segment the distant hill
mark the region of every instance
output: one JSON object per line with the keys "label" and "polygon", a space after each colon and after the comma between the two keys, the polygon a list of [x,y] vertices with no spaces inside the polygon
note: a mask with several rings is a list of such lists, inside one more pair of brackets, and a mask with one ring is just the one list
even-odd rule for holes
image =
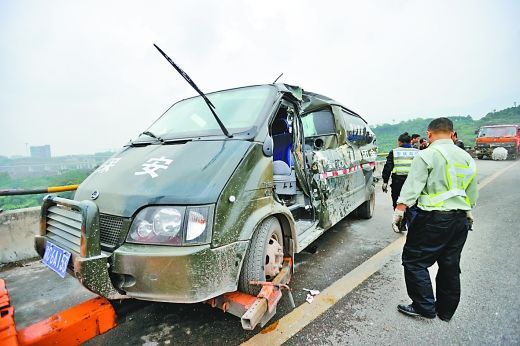
{"label": "distant hill", "polygon": [[[448,116],[453,122],[459,137],[466,146],[474,146],[475,142],[475,132],[481,125],[506,124],[520,124],[520,106],[505,109],[500,111],[487,113],[482,119],[475,120],[470,116]],[[420,134],[422,137],[426,137],[426,128],[433,118],[415,118],[417,119],[408,120],[395,124],[385,124],[373,126],[372,128],[376,135],[379,149],[380,152],[386,152],[395,147],[398,136],[404,132],[408,132],[410,135],[414,133]]]}

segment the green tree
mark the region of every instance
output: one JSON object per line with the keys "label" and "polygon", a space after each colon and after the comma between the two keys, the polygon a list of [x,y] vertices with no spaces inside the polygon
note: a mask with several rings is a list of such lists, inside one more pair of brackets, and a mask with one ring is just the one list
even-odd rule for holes
{"label": "green tree", "polygon": [[[44,176],[30,177],[18,179],[13,179],[6,173],[0,173],[0,189],[25,189],[46,188],[52,186],[57,186],[79,184],[93,171],[91,170],[70,170],[60,175],[54,176]],[[0,197],[0,209],[9,210],[37,206],[41,205],[42,199],[47,194],[37,194],[31,195],[8,196]],[[75,192],[63,192],[58,195],[67,198],[72,198]]]}
{"label": "green tree", "polygon": [[[520,124],[520,106],[508,108],[497,112],[489,113],[479,120],[475,120],[470,116],[448,116],[453,122],[459,138],[464,142],[466,146],[474,146],[475,142],[475,132],[480,126],[487,125],[512,124]],[[380,152],[386,152],[392,149],[396,146],[396,141],[400,134],[407,132],[410,134],[417,133],[426,138],[426,128],[433,118],[423,119],[425,118],[416,118],[395,124],[390,124],[386,123],[381,125],[377,125],[372,128],[377,137],[378,146]]]}

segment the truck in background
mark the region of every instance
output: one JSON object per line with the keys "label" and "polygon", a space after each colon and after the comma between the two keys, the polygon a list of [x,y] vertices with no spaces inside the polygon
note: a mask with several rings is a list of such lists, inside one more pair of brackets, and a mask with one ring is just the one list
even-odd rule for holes
{"label": "truck in background", "polygon": [[477,136],[476,141],[475,152],[478,159],[483,159],[485,155],[490,158],[494,149],[498,147],[502,147],[506,149],[508,153],[508,158],[515,160],[520,154],[520,125],[490,125],[481,127],[476,132]]}

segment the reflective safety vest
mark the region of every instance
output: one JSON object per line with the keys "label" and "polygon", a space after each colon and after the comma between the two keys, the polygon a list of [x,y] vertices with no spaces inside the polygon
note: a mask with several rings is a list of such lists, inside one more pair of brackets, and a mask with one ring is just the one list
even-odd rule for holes
{"label": "reflective safety vest", "polygon": [[430,207],[442,207],[445,201],[453,197],[458,196],[463,197],[467,205],[471,207],[471,203],[466,193],[466,190],[475,177],[477,172],[475,162],[471,160],[470,164],[466,165],[455,162],[452,162],[444,149],[439,146],[432,147],[430,148],[440,153],[446,161],[445,170],[445,186],[447,186],[447,190],[443,189],[419,196],[418,203],[419,206]]}
{"label": "reflective safety vest", "polygon": [[415,156],[418,154],[419,150],[415,148],[406,148],[401,147],[393,149],[393,166],[392,173],[398,175],[407,175],[410,171],[411,164]]}

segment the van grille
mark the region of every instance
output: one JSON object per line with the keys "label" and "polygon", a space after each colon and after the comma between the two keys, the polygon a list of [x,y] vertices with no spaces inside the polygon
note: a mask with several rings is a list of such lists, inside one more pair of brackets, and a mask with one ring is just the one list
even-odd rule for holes
{"label": "van grille", "polygon": [[[80,253],[80,244],[82,217],[81,213],[59,205],[48,207],[47,216],[47,236],[48,238],[64,245],[76,253]],[[121,238],[124,234],[127,227],[127,219],[117,216],[105,214],[100,214],[99,219],[100,241],[103,248],[108,251],[112,250],[122,242]]]}
{"label": "van grille", "polygon": [[80,253],[80,243],[81,231],[82,217],[81,213],[72,210],[61,206],[53,206],[47,209],[47,237],[50,239],[67,246],[71,250],[77,253]]}
{"label": "van grille", "polygon": [[100,236],[100,240],[103,245],[110,247],[114,247],[121,242],[121,237],[123,230],[124,218],[117,216],[110,215],[106,214],[100,214],[99,220]]}

